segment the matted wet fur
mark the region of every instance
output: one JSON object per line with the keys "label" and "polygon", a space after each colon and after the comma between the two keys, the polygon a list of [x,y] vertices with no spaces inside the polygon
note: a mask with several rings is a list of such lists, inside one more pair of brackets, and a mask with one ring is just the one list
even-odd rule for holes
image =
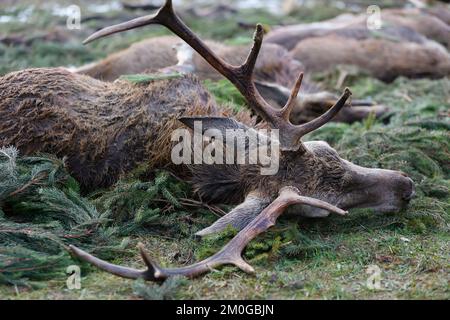
{"label": "matted wet fur", "polygon": [[92,188],[111,185],[123,174],[134,168],[138,163],[147,162],[153,167],[167,164],[170,159],[170,134],[174,128],[182,126],[176,119],[183,114],[214,114],[217,110],[214,100],[194,76],[184,76],[178,79],[155,81],[148,84],[137,85],[123,81],[109,83],[73,73],[61,68],[31,69],[11,73],[0,78],[0,146],[15,145],[24,155],[39,152],[51,153],[66,158],[68,169],[85,188]]}
{"label": "matted wet fur", "polygon": [[152,81],[145,84],[135,84],[122,80],[112,83],[99,81],[90,77],[73,73],[62,68],[41,68],[13,72],[0,78],[0,146],[14,145],[22,154],[29,155],[39,152],[50,153],[65,158],[69,170],[85,189],[92,189],[111,185],[123,174],[128,172],[139,164],[146,163],[149,169],[171,166],[170,154],[172,146],[171,133],[182,125],[177,119],[182,116],[206,115],[233,116],[238,120],[249,125],[254,124],[254,120],[249,111],[235,112],[225,106],[217,106],[216,102],[195,76],[189,75],[181,76],[177,79]]}

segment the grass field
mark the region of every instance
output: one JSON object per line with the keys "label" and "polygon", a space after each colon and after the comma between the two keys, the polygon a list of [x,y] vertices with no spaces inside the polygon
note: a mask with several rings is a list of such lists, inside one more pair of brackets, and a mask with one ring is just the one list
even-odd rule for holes
{"label": "grass field", "polygon": [[[26,237],[19,223],[14,236],[10,232],[13,222],[0,209],[0,298],[7,299],[323,299],[449,299],[450,267],[450,150],[450,79],[431,80],[427,79],[413,80],[400,78],[389,85],[360,74],[347,77],[343,86],[350,86],[355,97],[371,98],[391,107],[393,115],[387,125],[373,119],[351,125],[330,123],[306,139],[325,139],[344,157],[360,165],[401,170],[409,174],[415,181],[418,195],[407,209],[397,214],[375,214],[367,210],[352,210],[348,216],[323,219],[306,219],[283,216],[274,228],[251,243],[244,256],[256,269],[256,275],[247,275],[233,267],[225,267],[193,280],[174,278],[161,285],[121,279],[82,265],[81,290],[68,290],[66,284],[66,266],[77,263],[59,249],[38,248],[41,242],[47,246],[50,237],[40,231],[61,230],[48,219],[55,216],[44,210],[46,227],[26,224]],[[64,189],[65,195],[42,192],[31,200],[37,203],[55,203],[65,197],[74,203],[80,198],[94,207],[80,203],[78,207],[100,217],[104,214],[109,220],[87,247],[111,250],[104,255],[114,262],[138,268],[142,266],[136,247],[137,242],[143,242],[155,258],[167,266],[184,265],[205,257],[218,250],[233,234],[232,230],[200,241],[193,238],[194,233],[212,223],[217,217],[205,207],[190,209],[180,199],[192,197],[189,187],[166,179],[163,172],[142,189],[146,181],[134,172],[111,190],[100,190],[94,194],[80,196],[76,186]],[[120,21],[124,14],[113,10],[100,14],[110,16],[109,20],[94,20],[84,23],[82,30],[66,30],[64,17],[52,15],[48,7],[37,5],[27,13],[29,6],[25,1],[19,5],[9,6],[0,4],[0,21],[7,21],[0,24],[2,37],[13,35],[23,41],[15,44],[0,43],[0,75],[27,67],[78,66],[103,57],[140,39],[168,33],[163,28],[155,27],[117,35],[86,46],[81,45],[81,40],[100,27]],[[203,37],[224,40],[231,44],[250,41],[251,31],[238,28],[235,21],[258,22],[271,24],[318,20],[333,16],[341,10],[325,6],[306,10],[286,18],[275,16],[262,10],[244,11],[221,22],[190,20],[186,18],[189,25]],[[30,252],[42,254],[40,260],[41,269],[15,271],[11,267],[11,252],[24,254],[22,259],[26,261]],[[207,86],[221,99],[226,96],[241,108],[239,94],[226,82],[215,83],[207,82]],[[325,88],[334,91],[338,75],[337,71],[311,75]],[[152,202],[154,195],[148,195],[152,186],[172,205],[167,210]],[[378,266],[381,289],[368,289],[367,282],[378,274],[373,272]],[[57,38],[42,37],[48,32],[56,32]],[[43,271],[51,266],[51,277]],[[70,198],[67,190],[76,190]],[[143,13],[126,13],[129,17]],[[34,251],[21,251],[24,247]],[[65,1],[58,1],[62,8]]]}

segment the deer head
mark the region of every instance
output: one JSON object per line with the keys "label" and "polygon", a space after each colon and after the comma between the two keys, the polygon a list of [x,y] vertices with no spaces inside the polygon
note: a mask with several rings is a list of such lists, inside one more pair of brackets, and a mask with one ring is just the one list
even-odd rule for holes
{"label": "deer head", "polygon": [[[241,254],[246,245],[259,234],[273,226],[277,218],[289,207],[308,216],[325,216],[332,212],[341,215],[347,214],[347,209],[358,207],[368,207],[380,212],[397,211],[404,207],[414,195],[413,181],[403,173],[395,171],[360,167],[339,157],[338,153],[325,142],[321,141],[302,142],[300,138],[331,120],[342,108],[352,93],[347,88],[336,103],[325,113],[310,122],[300,125],[294,125],[288,120],[301,85],[303,74],[300,74],[285,106],[281,110],[271,106],[259,95],[252,78],[253,69],[263,40],[263,28],[258,24],[254,37],[254,44],[244,64],[237,66],[229,65],[214,54],[175,14],[170,0],[165,4],[155,15],[142,17],[114,26],[99,31],[87,39],[86,43],[111,34],[151,24],[162,24],[179,36],[234,85],[246,99],[250,108],[263,119],[271,128],[279,130],[279,142],[281,151],[279,169],[276,174],[269,176],[259,175],[258,165],[248,165],[236,170],[236,165],[223,168],[212,166],[199,173],[195,182],[200,193],[207,194],[214,190],[215,196],[223,199],[234,192],[246,195],[243,202],[211,226],[199,232],[200,236],[219,231],[231,224],[240,231],[224,248],[211,257],[187,267],[170,269],[158,267],[140,245],[142,258],[147,266],[147,270],[136,270],[111,264],[95,257],[74,246],[69,247],[72,254],[108,272],[127,278],[143,278],[147,280],[160,281],[172,275],[196,276],[224,264],[233,264],[246,272],[254,272],[253,268],[241,258]],[[205,127],[220,129],[247,127],[233,119],[212,117],[194,118],[187,117],[180,120],[190,128],[195,120],[202,120]],[[220,186],[221,174],[226,176],[226,186]]]}

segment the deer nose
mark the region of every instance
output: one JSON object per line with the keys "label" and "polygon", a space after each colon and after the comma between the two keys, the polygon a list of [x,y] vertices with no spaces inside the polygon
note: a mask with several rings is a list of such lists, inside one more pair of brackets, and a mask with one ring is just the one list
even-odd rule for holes
{"label": "deer nose", "polygon": [[408,202],[416,196],[415,188],[413,180],[408,177],[407,176],[408,184],[408,185],[403,193],[402,198],[403,200]]}

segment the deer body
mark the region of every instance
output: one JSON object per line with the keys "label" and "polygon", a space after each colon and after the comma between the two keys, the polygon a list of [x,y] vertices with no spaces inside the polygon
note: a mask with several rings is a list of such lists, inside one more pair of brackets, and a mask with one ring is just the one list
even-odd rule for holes
{"label": "deer body", "polygon": [[268,34],[266,41],[282,45],[290,51],[294,57],[303,63],[306,71],[323,71],[338,65],[354,65],[385,81],[391,81],[400,75],[413,78],[426,76],[431,77],[443,77],[450,74],[450,54],[443,45],[448,46],[450,27],[436,17],[403,10],[395,11],[385,10],[382,15],[383,26],[378,30],[368,30],[367,25],[367,15],[356,16],[346,14],[323,22],[308,24],[301,24],[277,28]]}
{"label": "deer body", "polygon": [[132,44],[129,48],[120,51],[109,56],[101,61],[92,63],[81,67],[76,70],[77,73],[88,75],[94,78],[105,81],[113,81],[117,79],[122,75],[143,73],[146,70],[156,70],[177,64],[177,59],[173,47],[180,42],[179,38],[172,36],[163,36],[149,39]]}
{"label": "deer body", "polygon": [[[387,24],[394,24],[412,29],[428,38],[433,40],[441,44],[449,50],[450,50],[450,25],[442,19],[424,10],[414,8],[412,9],[390,9],[383,13],[382,18],[385,19]],[[450,14],[449,10],[442,10],[448,14]]]}
{"label": "deer body", "polygon": [[67,158],[67,164],[70,171],[85,188],[91,189],[95,187],[108,186],[115,182],[121,174],[129,171],[144,161],[159,166],[170,162],[170,132],[181,125],[176,119],[181,116],[194,114],[213,115],[217,112],[214,100],[195,78],[188,76],[173,80],[161,80],[142,85],[134,85],[124,81],[113,83],[104,82],[85,76],[75,74],[61,68],[56,69],[31,69],[12,73],[0,78],[0,141],[0,145],[14,145],[24,154],[44,152]]}
{"label": "deer body", "polygon": [[[171,133],[182,125],[177,119],[184,116],[229,116],[232,112],[218,105],[195,77],[187,75],[177,79],[161,80],[139,85],[121,81],[113,83],[103,82],[86,76],[75,74],[61,68],[49,69],[30,69],[12,73],[0,78],[0,116],[1,146],[14,145],[24,154],[43,152],[66,158],[68,169],[85,189],[110,186],[122,175],[144,162],[154,169],[164,167],[177,173],[184,172],[182,168],[171,165]],[[192,183],[203,199],[216,202],[240,203],[256,186],[264,196],[269,198],[276,193],[277,183],[287,173],[283,170],[275,176],[260,176],[258,166],[201,166],[195,166]],[[315,167],[319,170],[295,168],[303,174],[291,174],[301,179],[298,183],[302,192],[319,198],[330,191],[315,188],[308,190],[309,185],[317,185],[321,173],[326,172],[321,167],[332,165],[335,161],[323,162],[318,158],[305,157],[301,166]],[[251,127],[254,122],[250,113],[245,111],[234,115],[240,122]],[[326,188],[343,189],[324,182]],[[284,166],[288,169],[290,160],[285,160]]]}
{"label": "deer body", "polygon": [[[301,41],[292,51],[294,56],[303,61],[307,70],[312,72],[330,69],[337,65],[353,65],[367,72],[381,80],[389,82],[400,76],[404,76],[412,78],[424,77],[439,78],[450,74],[450,54],[440,48],[425,46],[421,44],[410,42],[399,45],[394,42],[376,39],[357,40],[335,35],[330,35],[322,37],[310,38]],[[323,51],[323,45],[325,41],[328,48],[334,54],[330,56]]]}
{"label": "deer body", "polygon": [[437,18],[448,25],[450,25],[450,12],[449,7],[443,4],[437,4],[433,6],[432,7],[420,9],[424,12]]}
{"label": "deer body", "polygon": [[[443,45],[448,48],[449,40],[450,25],[441,19],[427,12],[417,9],[383,9],[380,16],[381,22],[380,29],[369,30],[367,26],[368,20],[367,14],[351,14],[345,13],[331,19],[314,23],[275,27],[267,36],[266,41],[271,43],[275,43],[281,45],[289,50],[291,50],[300,42],[307,38],[324,36],[332,32],[354,38],[358,39],[367,38],[375,35],[382,36],[389,36],[399,42],[411,41],[414,42],[425,42],[423,37],[433,40]],[[445,13],[445,11],[440,10],[441,13]]]}

